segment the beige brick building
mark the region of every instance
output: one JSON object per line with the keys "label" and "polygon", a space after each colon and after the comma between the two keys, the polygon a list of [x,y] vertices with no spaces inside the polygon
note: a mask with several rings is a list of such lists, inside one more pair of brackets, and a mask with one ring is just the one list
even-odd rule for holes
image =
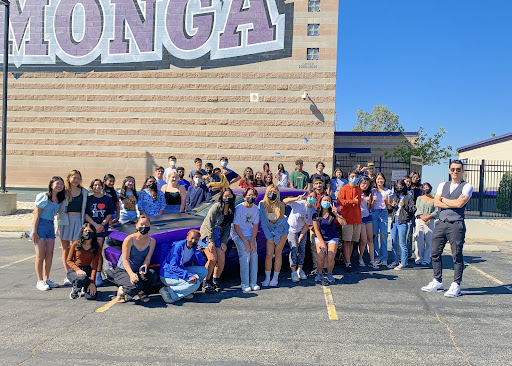
{"label": "beige brick building", "polygon": [[[187,7],[187,0],[174,2],[184,5],[183,27],[173,28],[169,25],[178,9],[166,7],[169,2],[145,1],[146,22],[139,24],[130,15],[129,1],[117,3],[114,27],[102,23],[100,36],[89,24],[95,13],[88,14],[88,1],[82,0],[87,25],[77,22],[60,32],[57,20],[53,24],[55,31],[51,37],[44,33],[46,53],[33,45],[37,26],[31,26],[20,39],[26,18],[13,20],[13,42],[9,81],[7,184],[11,186],[45,186],[52,175],[65,176],[70,169],[81,169],[85,182],[112,172],[121,181],[126,174],[135,176],[138,188],[158,164],[167,167],[167,157],[174,154],[187,171],[193,168],[193,158],[198,157],[217,166],[220,156],[230,157],[229,167],[240,173],[248,165],[259,171],[267,160],[274,172],[281,161],[292,172],[296,158],[302,158],[308,171],[314,171],[314,164],[320,160],[325,161],[327,171],[332,170],[336,76],[338,0],[221,0],[196,2]],[[45,14],[67,19],[77,10],[48,5]],[[150,19],[153,23],[153,39],[135,27],[147,25]],[[99,1],[99,9],[108,15],[111,10],[108,1]],[[211,34],[200,38],[207,31],[205,14],[212,16]],[[189,32],[187,38],[173,32]],[[122,24],[133,22],[129,30]],[[201,2],[205,8],[194,8]],[[123,47],[113,49],[116,42]]]}

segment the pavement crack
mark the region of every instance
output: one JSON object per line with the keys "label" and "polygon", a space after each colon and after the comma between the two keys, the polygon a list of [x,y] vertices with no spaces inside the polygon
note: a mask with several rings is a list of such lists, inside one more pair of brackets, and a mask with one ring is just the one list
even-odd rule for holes
{"label": "pavement crack", "polygon": [[47,339],[35,345],[31,350],[31,355],[25,359],[19,362],[18,365],[19,366],[23,365],[26,362],[32,359],[35,355],[37,350],[42,346],[52,341],[62,335],[64,335],[70,332],[75,326],[89,315],[94,314],[95,311],[93,311],[83,315],[83,316],[72,323],[71,324],[65,331]]}
{"label": "pavement crack", "polygon": [[448,332],[453,345],[453,346],[457,352],[459,352],[464,359],[467,365],[470,366],[472,365],[469,359],[462,351],[455,341],[455,337],[453,331],[449,326],[449,325],[442,320],[437,312],[436,313],[436,320],[445,327]]}

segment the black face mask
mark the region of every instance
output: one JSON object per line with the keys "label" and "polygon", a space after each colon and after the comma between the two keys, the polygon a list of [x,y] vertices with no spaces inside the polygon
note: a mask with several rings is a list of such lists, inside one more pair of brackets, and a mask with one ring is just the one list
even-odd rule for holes
{"label": "black face mask", "polygon": [[154,190],[157,188],[157,184],[154,182],[152,182],[147,185],[149,189]]}
{"label": "black face mask", "polygon": [[149,230],[150,232],[150,227],[140,227],[137,229],[140,234],[144,235],[148,234]]}
{"label": "black face mask", "polygon": [[234,199],[233,197],[228,197],[230,198],[223,198],[223,202],[226,204],[228,204],[228,205],[232,203]]}
{"label": "black face mask", "polygon": [[209,170],[207,169],[206,171],[208,175],[212,175],[213,171],[214,170]]}
{"label": "black face mask", "polygon": [[247,203],[249,204],[253,204],[255,202],[256,198],[253,196],[248,196],[246,199]]}
{"label": "black face mask", "polygon": [[195,242],[187,240],[186,243],[187,247],[190,249],[195,248],[198,244],[198,242]]}
{"label": "black face mask", "polygon": [[395,192],[398,194],[402,194],[406,192],[406,191],[405,187],[395,187]]}
{"label": "black face mask", "polygon": [[182,172],[178,173],[179,178],[182,179],[184,177],[184,173],[180,173]]}
{"label": "black face mask", "polygon": [[274,201],[277,197],[277,193],[273,192],[269,192],[267,196],[271,201]]}
{"label": "black face mask", "polygon": [[85,231],[82,233],[82,237],[84,240],[88,240],[93,238],[94,237],[94,233],[93,232],[89,232]]}
{"label": "black face mask", "polygon": [[423,194],[430,194],[432,190],[433,189],[428,188],[430,189],[422,189]]}

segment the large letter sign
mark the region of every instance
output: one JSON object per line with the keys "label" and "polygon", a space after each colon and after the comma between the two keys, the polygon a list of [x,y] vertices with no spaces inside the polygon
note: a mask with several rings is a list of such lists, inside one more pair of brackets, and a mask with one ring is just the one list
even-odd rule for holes
{"label": "large letter sign", "polygon": [[[47,65],[58,65],[72,71],[74,66],[99,65],[119,65],[127,63],[159,62],[167,54],[181,66],[187,67],[187,60],[195,60],[204,57],[214,60],[244,56],[284,49],[285,14],[279,13],[275,0],[11,0],[10,61],[17,68]],[[3,7],[0,7],[0,53],[3,49]],[[76,70],[83,71],[83,67]]]}

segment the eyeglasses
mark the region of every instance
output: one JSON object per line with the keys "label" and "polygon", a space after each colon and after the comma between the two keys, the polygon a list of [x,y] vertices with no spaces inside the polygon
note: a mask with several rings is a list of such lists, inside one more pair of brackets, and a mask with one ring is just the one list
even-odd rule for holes
{"label": "eyeglasses", "polygon": [[463,170],[460,168],[450,168],[450,172],[456,172],[454,171],[458,172],[460,172]]}

